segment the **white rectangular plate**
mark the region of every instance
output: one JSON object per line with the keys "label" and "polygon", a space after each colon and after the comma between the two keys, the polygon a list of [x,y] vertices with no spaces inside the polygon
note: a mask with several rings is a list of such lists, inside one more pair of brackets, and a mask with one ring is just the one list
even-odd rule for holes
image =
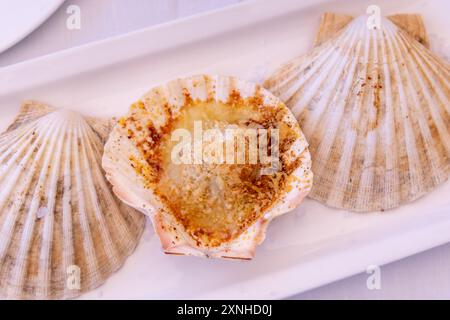
{"label": "white rectangular plate", "polygon": [[[37,99],[58,107],[74,109],[88,115],[120,115],[126,112],[129,105],[154,85],[182,76],[202,73],[236,75],[245,79],[259,82],[276,67],[289,59],[307,51],[311,47],[322,12],[332,11],[356,15],[363,14],[372,1],[325,1],[270,0],[266,1],[251,1],[222,10],[147,29],[104,41],[61,52],[0,69],[0,129],[4,129],[14,116],[24,99]],[[448,182],[418,201],[384,213],[358,214],[331,209],[309,199],[298,209],[279,218],[270,225],[266,240],[257,250],[256,258],[249,262],[211,260],[188,257],[166,256],[161,251],[159,241],[148,224],[141,243],[122,269],[112,276],[105,285],[82,296],[82,298],[281,298],[325,284],[363,271],[371,264],[381,265],[450,241],[450,183]],[[427,1],[395,0],[377,1],[384,15],[395,13],[419,13],[423,15],[434,51],[449,58],[449,2],[444,0]]]}

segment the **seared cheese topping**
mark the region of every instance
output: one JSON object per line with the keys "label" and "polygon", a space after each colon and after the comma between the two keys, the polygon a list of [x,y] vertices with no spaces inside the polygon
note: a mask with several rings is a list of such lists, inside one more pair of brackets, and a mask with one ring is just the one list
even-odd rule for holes
{"label": "seared cheese topping", "polygon": [[[200,246],[215,247],[238,237],[268,210],[283,195],[288,191],[289,175],[295,166],[292,162],[287,163],[282,155],[299,136],[299,128],[289,127],[282,119],[285,115],[285,109],[277,106],[266,106],[241,99],[225,103],[215,101],[203,102],[190,101],[180,111],[164,128],[155,129],[150,123],[140,124],[134,118],[122,119],[122,126],[130,131],[129,138],[135,141],[146,162],[140,162],[130,157],[131,164],[139,175],[143,177],[148,185],[159,197],[169,213],[173,215],[186,231]],[[279,168],[270,174],[262,174],[262,169],[270,167],[271,163],[252,162],[250,154],[251,138],[244,136],[245,149],[239,148],[239,143],[233,138],[234,163],[226,163],[226,154],[231,151],[226,144],[230,139],[225,133],[228,129],[267,129],[267,135],[270,136],[270,130],[277,129],[279,133]],[[203,158],[201,163],[195,162],[195,153],[200,142],[204,155],[210,144],[218,140],[197,139],[199,123],[203,132],[212,129],[223,134],[222,162],[207,162]],[[180,139],[174,139],[174,133],[182,129],[192,138],[190,147],[182,151],[190,155],[183,154],[185,162],[174,161],[174,148],[180,147]],[[136,112],[144,110],[142,103],[137,103]],[[244,157],[244,163],[238,163],[238,157]],[[260,130],[256,140],[259,145]],[[270,150],[270,137],[267,143]],[[143,132],[138,136],[134,132]]]}

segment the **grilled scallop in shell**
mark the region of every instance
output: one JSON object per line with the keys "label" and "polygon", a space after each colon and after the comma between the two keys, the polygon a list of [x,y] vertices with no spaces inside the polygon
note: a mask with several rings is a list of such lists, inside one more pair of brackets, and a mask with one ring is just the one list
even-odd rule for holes
{"label": "grilled scallop in shell", "polygon": [[[164,85],[154,88],[132,105],[127,115],[121,118],[113,130],[105,147],[103,167],[116,195],[126,203],[149,215],[166,253],[219,258],[252,259],[257,245],[263,241],[268,224],[275,217],[294,209],[308,193],[312,183],[311,162],[307,143],[296,120],[286,106],[277,98],[261,87],[230,77],[201,75],[172,81]],[[238,141],[244,141],[244,149],[238,147]],[[259,150],[267,151],[264,157],[260,157]]]}

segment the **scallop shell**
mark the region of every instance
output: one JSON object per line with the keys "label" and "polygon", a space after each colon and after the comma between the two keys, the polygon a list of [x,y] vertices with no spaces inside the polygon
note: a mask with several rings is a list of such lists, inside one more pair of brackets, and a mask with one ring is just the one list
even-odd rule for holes
{"label": "scallop shell", "polygon": [[[339,32],[307,54],[295,59],[279,69],[263,85],[282,99],[298,119],[311,146],[315,182],[310,196],[330,206],[355,211],[369,211],[389,209],[414,200],[429,192],[448,179],[450,168],[450,89],[450,71],[449,64],[437,57],[408,33],[386,18],[381,18],[381,29],[369,30],[366,15],[353,20]],[[417,32],[416,37],[426,43],[423,32]]]}
{"label": "scallop shell", "polygon": [[[116,195],[126,203],[150,216],[155,230],[160,238],[165,253],[220,258],[249,259],[253,257],[256,246],[263,241],[268,224],[275,217],[293,209],[301,202],[311,188],[312,180],[310,157],[306,142],[297,122],[291,113],[281,101],[257,85],[246,83],[231,77],[202,75],[172,81],[167,84],[153,89],[132,106],[128,114],[122,118],[112,131],[109,139],[105,146],[103,161],[103,167]],[[197,240],[174,215],[168,205],[162,200],[146,177],[152,175],[152,169],[145,155],[146,151],[156,149],[147,145],[155,141],[155,137],[168,134],[167,128],[170,123],[193,104],[206,102],[223,103],[228,108],[237,108],[244,103],[256,103],[258,110],[280,110],[284,113],[282,121],[296,131],[296,138],[287,150],[282,151],[283,165],[293,167],[287,179],[286,190],[273,205],[260,215],[235,238],[213,246],[201,245]],[[200,201],[198,197],[192,196],[192,202]],[[181,188],[189,188],[184,184]],[[194,190],[199,187],[195,185]],[[215,103],[213,108],[217,108]]]}
{"label": "scallop shell", "polygon": [[0,135],[0,290],[2,295],[8,298],[45,299],[70,298],[97,287],[119,268],[136,247],[145,224],[145,216],[122,204],[113,194],[103,174],[100,162],[103,149],[102,139],[108,130],[108,122],[92,119],[86,120],[74,112],[52,109],[36,102],[24,103],[20,114],[6,132]]}

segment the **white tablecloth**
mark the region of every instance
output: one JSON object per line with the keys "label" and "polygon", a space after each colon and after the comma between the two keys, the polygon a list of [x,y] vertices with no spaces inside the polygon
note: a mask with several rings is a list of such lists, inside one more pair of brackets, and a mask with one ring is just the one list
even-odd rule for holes
{"label": "white tablecloth", "polygon": [[[18,44],[0,55],[0,67],[68,48],[179,18],[205,11],[241,2],[242,0],[70,0],[63,4],[52,17],[48,20],[38,29]],[[365,284],[369,274],[360,274],[293,297],[295,299],[400,299],[439,298],[450,299],[450,244],[428,251],[385,266],[381,267],[381,290],[369,290]],[[81,7],[82,21],[81,29],[69,31],[65,26],[67,17],[66,10],[71,3]]]}

